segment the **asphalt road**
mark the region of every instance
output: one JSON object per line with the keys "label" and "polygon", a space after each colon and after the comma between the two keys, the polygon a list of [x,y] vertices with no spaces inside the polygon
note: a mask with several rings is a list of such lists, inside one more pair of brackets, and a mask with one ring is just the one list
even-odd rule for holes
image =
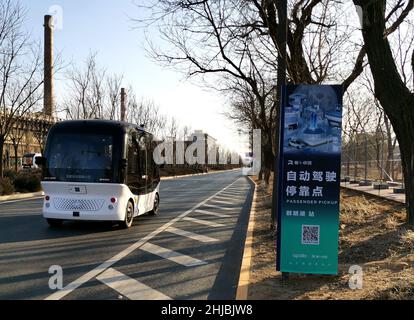
{"label": "asphalt road", "polygon": [[[0,203],[0,299],[198,299],[235,299],[253,191],[253,184],[238,171],[227,172],[162,181],[160,190],[161,202],[158,216],[143,216],[136,218],[132,229],[122,230],[108,223],[68,222],[59,228],[50,228],[41,216],[42,199]],[[63,273],[63,288],[55,290],[49,288],[50,266],[61,266]]]}

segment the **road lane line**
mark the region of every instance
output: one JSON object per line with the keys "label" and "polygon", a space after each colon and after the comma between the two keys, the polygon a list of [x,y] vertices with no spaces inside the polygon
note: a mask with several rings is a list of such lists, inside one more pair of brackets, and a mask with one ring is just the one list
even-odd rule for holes
{"label": "road lane line", "polygon": [[172,233],[195,240],[202,242],[216,242],[219,240],[207,236],[201,235],[191,232],[176,228],[172,227],[170,227],[165,231]]}
{"label": "road lane line", "polygon": [[139,249],[147,252],[175,262],[175,263],[183,265],[187,267],[191,267],[203,265],[207,263],[197,259],[169,249],[147,242],[147,243],[140,247]]}
{"label": "road lane line", "polygon": [[98,280],[116,291],[130,300],[171,300],[171,298],[165,295],[158,291],[147,286],[142,283],[123,274],[112,268],[109,268],[104,272],[97,277],[97,281]]}
{"label": "road lane line", "polygon": [[125,249],[114,256],[72,282],[63,288],[57,291],[45,298],[45,300],[59,300],[61,299],[88,281],[94,278],[101,273],[128,255],[135,250],[139,248],[147,242],[159,234],[164,231],[175,223],[183,218],[206,203],[244,177],[239,177],[230,184],[211,196],[175,218],[171,220],[130,246]]}
{"label": "road lane line", "polygon": [[246,198],[245,194],[244,196],[237,196],[225,195],[221,196],[223,195],[219,195],[214,198],[216,198],[226,200],[231,200],[242,201],[246,199]]}
{"label": "road lane line", "polygon": [[225,210],[237,210],[241,208],[237,207],[233,208],[224,207],[212,204],[204,204],[205,207],[216,208],[214,209]]}
{"label": "road lane line", "polygon": [[238,187],[235,187],[227,189],[231,192],[234,191],[247,191],[251,188],[249,187],[244,187],[236,188]]}
{"label": "road lane line", "polygon": [[245,192],[241,193],[242,192],[230,192],[232,193],[227,192],[223,192],[223,195],[225,195],[229,197],[240,197],[245,196]]}
{"label": "road lane line", "polygon": [[200,224],[213,227],[223,227],[226,225],[222,224],[213,222],[189,217],[184,217],[183,220]]}
{"label": "road lane line", "polygon": [[249,190],[250,188],[250,186],[248,185],[242,185],[238,186],[234,186],[228,189],[229,190]]}
{"label": "road lane line", "polygon": [[221,218],[231,218],[231,216],[229,215],[219,213],[211,211],[197,209],[193,212],[214,216]]}
{"label": "road lane line", "polygon": [[234,201],[226,201],[214,199],[212,199],[211,202],[219,203],[224,204],[233,205],[235,204]]}

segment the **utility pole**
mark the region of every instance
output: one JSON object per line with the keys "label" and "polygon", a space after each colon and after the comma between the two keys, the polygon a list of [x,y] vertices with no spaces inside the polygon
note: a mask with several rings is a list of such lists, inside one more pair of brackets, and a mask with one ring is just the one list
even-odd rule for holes
{"label": "utility pole", "polygon": [[[276,174],[280,174],[279,170],[280,154],[280,144],[283,143],[280,139],[283,128],[281,126],[281,115],[280,117],[283,102],[282,95],[282,88],[286,81],[286,47],[288,26],[287,23],[287,0],[280,0],[277,7],[278,19],[277,44],[278,42],[278,60],[277,81],[279,105],[280,107],[276,115],[276,133],[277,131],[276,148],[277,156],[274,163],[274,175],[272,201],[271,227],[273,229],[278,218],[279,203],[278,202],[278,179]],[[282,273],[282,280],[288,279],[288,273]],[[280,234],[278,229],[278,239],[277,243],[280,245]],[[279,226],[276,227],[279,229]]]}
{"label": "utility pole", "polygon": [[282,87],[286,81],[286,50],[287,28],[287,0],[279,1],[278,13],[279,23],[278,34],[277,32],[279,46],[278,51],[278,59],[277,82],[278,91],[277,95],[279,100],[279,109],[276,114],[276,130],[277,134],[276,145],[276,150],[277,156],[274,163],[274,179],[273,183],[272,206],[272,228],[274,227],[277,220],[278,202],[277,191],[278,193],[278,180],[276,174],[279,167],[279,155],[281,131],[282,129],[280,123],[281,123],[280,114],[282,106]]}
{"label": "utility pole", "polygon": [[122,121],[126,121],[126,92],[125,88],[121,88],[121,107],[120,114],[121,112],[120,119]]}

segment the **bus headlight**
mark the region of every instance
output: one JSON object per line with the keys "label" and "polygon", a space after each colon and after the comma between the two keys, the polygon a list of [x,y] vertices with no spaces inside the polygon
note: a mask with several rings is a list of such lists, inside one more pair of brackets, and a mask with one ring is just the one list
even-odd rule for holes
{"label": "bus headlight", "polygon": [[112,205],[108,205],[108,209],[111,210],[115,209],[113,208],[115,207],[111,204]]}

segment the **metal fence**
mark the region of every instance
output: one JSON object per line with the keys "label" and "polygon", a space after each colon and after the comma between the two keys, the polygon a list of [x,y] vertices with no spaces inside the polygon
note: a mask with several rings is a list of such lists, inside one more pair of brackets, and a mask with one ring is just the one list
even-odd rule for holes
{"label": "metal fence", "polygon": [[387,152],[386,141],[380,141],[378,145],[373,145],[363,140],[362,143],[357,143],[345,145],[342,150],[341,171],[341,178],[350,181],[365,181],[390,182],[388,181],[403,183],[403,171],[398,146],[394,148],[393,153]]}

